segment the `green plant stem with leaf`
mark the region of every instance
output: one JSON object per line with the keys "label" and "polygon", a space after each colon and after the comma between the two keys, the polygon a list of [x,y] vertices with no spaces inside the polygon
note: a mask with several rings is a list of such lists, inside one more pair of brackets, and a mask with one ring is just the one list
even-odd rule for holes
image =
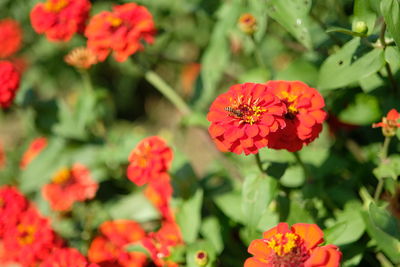
{"label": "green plant stem with leaf", "polygon": [[254,56],[256,61],[260,68],[266,69],[266,66],[263,60],[262,55],[259,48],[260,47],[258,43],[255,38],[254,34],[250,35],[250,37],[254,47]]}
{"label": "green plant stem with leaf", "polygon": [[81,75],[84,87],[87,92],[92,92],[94,91],[92,82],[90,76],[89,72],[87,70],[81,69],[79,71]]}
{"label": "green plant stem with leaf", "polygon": [[261,172],[262,173],[264,174],[265,172],[262,166],[262,162],[259,154],[258,152],[256,155],[255,153],[255,157],[256,163],[258,167],[258,168]]}
{"label": "green plant stem with leaf", "polygon": [[[395,94],[397,94],[397,84],[392,71],[389,63],[386,60],[385,64],[385,68],[388,76],[388,78],[391,84],[392,89]],[[379,38],[381,43],[382,48],[385,50],[387,46],[387,44],[385,40],[386,24],[387,23],[383,22],[381,29]]]}
{"label": "green plant stem with leaf", "polygon": [[297,162],[301,167],[302,168],[307,182],[310,183],[314,180],[313,179],[310,172],[308,167],[305,164],[301,158],[299,153],[296,151],[297,152],[293,152],[293,156],[294,155]]}
{"label": "green plant stem with leaf", "polygon": [[[386,135],[380,154],[381,163],[382,162],[388,159],[387,158],[388,150],[391,139],[391,137]],[[374,198],[375,201],[378,201],[382,192],[384,183],[383,179],[379,179],[379,181],[377,187],[375,191]]]}
{"label": "green plant stem with leaf", "polygon": [[150,70],[145,73],[145,79],[152,85],[163,95],[182,113],[186,115],[190,114],[192,112],[190,108],[182,98],[177,94],[175,90],[166,83],[158,74],[153,71]]}

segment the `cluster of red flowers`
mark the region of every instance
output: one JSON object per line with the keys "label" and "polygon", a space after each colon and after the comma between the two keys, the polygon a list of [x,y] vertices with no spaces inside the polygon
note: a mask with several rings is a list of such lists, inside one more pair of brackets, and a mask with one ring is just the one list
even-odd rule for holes
{"label": "cluster of red flowers", "polygon": [[11,105],[19,86],[20,79],[20,75],[15,66],[9,61],[0,61],[0,108],[7,108]]}
{"label": "cluster of red flowers", "polygon": [[127,176],[131,181],[140,186],[147,184],[145,191],[145,195],[150,201],[160,212],[162,216],[161,228],[156,232],[148,233],[142,241],[144,247],[149,251],[153,261],[158,266],[171,266],[169,267],[179,266],[167,258],[171,255],[172,248],[183,244],[179,227],[176,223],[173,211],[170,205],[170,201],[172,197],[173,190],[168,172],[173,158],[173,154],[171,148],[166,144],[164,140],[156,136],[143,139],[132,151],[129,157],[130,164],[127,169]]}
{"label": "cluster of red flowers", "polygon": [[372,126],[373,128],[382,127],[382,131],[383,135],[387,137],[391,137],[395,135],[397,130],[400,126],[399,119],[400,121],[400,113],[395,109],[391,109],[386,116],[382,118],[382,121],[378,123],[374,123]]}
{"label": "cluster of red flowers", "polygon": [[88,263],[84,256],[74,249],[66,247],[62,239],[52,230],[49,220],[40,215],[36,208],[15,188],[10,186],[5,186],[0,188],[0,243],[2,248],[0,250],[0,265],[6,264],[17,263],[23,266],[39,266],[43,267],[58,266],[72,266],[71,262],[76,266],[88,267]]}
{"label": "cluster of red flowers", "polygon": [[322,129],[322,124],[326,117],[326,112],[322,109],[325,105],[324,100],[317,90],[299,81],[270,81],[265,84],[247,83],[232,86],[229,91],[217,97],[211,106],[207,118],[211,122],[209,132],[220,151],[229,151],[239,154],[257,154],[258,150],[266,146],[275,149],[285,149],[292,152],[300,150],[302,146],[308,144],[317,138]]}
{"label": "cluster of red flowers", "polygon": [[323,242],[323,233],[319,227],[315,224],[308,224],[300,223],[294,224],[290,229],[288,223],[280,223],[275,227],[263,233],[263,239],[257,239],[252,241],[247,251],[254,256],[247,259],[244,265],[246,267],[292,266],[313,267],[339,267],[342,254],[335,245],[317,246]]}
{"label": "cluster of red flowers", "polygon": [[98,184],[91,178],[89,170],[83,165],[79,163],[75,163],[71,168],[62,168],[54,175],[51,182],[42,188],[42,194],[44,199],[48,200],[52,209],[56,211],[69,211],[75,202],[79,202],[94,198],[95,195],[98,189]]}
{"label": "cluster of red flowers", "polygon": [[3,19],[5,20],[0,20],[0,58],[7,58],[12,56],[13,55],[20,49],[22,41],[22,31],[18,22],[12,19]]}
{"label": "cluster of red flowers", "polygon": [[[108,11],[103,11],[93,16],[86,25],[91,5],[89,0],[47,0],[46,2],[37,4],[32,10],[30,16],[32,26],[37,33],[41,34],[45,34],[50,41],[69,41],[75,33],[83,33],[87,39],[87,48],[96,56],[96,60],[91,60],[91,62],[104,61],[112,51],[116,60],[121,62],[126,60],[129,56],[144,48],[142,42],[153,43],[156,31],[153,19],[151,14],[145,7],[132,3],[114,6],[112,12]],[[84,55],[87,60],[87,53]],[[82,59],[79,60],[82,66]],[[89,65],[84,62],[84,66]]]}

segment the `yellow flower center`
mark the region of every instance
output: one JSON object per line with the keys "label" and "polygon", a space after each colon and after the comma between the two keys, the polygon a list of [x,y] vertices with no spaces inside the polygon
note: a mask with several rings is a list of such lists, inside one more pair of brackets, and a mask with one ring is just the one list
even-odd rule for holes
{"label": "yellow flower center", "polygon": [[48,1],[44,3],[44,9],[49,12],[58,12],[62,10],[62,9],[68,5],[69,0],[48,0]]}
{"label": "yellow flower center", "polygon": [[298,235],[292,233],[288,233],[284,234],[279,233],[275,235],[271,238],[271,239],[267,241],[268,246],[273,249],[278,256],[283,256],[289,253],[295,248],[297,247],[297,245]]}
{"label": "yellow flower center", "polygon": [[35,238],[36,228],[36,227],[32,225],[28,225],[20,224],[17,227],[18,233],[19,231],[18,241],[20,245],[25,245],[32,244]]}
{"label": "yellow flower center", "polygon": [[116,27],[120,26],[122,23],[122,19],[119,18],[112,15],[110,15],[105,19],[112,25],[110,26]]}
{"label": "yellow flower center", "polygon": [[282,91],[279,96],[281,100],[282,100],[286,103],[287,107],[289,113],[294,114],[298,112],[297,106],[296,108],[298,96],[291,94],[290,94],[286,91]]}
{"label": "yellow flower center", "polygon": [[64,167],[55,174],[52,179],[52,182],[56,184],[60,184],[64,183],[69,180],[71,176],[71,172],[68,168]]}
{"label": "yellow flower center", "polygon": [[231,106],[224,108],[226,109],[224,110],[228,112],[230,116],[235,117],[240,119],[240,123],[247,123],[252,125],[258,121],[263,113],[267,111],[267,109],[262,107],[258,106],[259,99],[254,100],[253,102],[251,98],[245,103],[243,103],[243,95],[236,100],[230,99]]}

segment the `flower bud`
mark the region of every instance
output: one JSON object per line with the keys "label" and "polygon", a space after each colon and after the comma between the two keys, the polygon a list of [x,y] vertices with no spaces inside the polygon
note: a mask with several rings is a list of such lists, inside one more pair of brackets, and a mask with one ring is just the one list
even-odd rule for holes
{"label": "flower bud", "polygon": [[243,32],[250,35],[254,34],[257,28],[257,23],[256,19],[253,15],[249,13],[244,13],[246,14],[242,14],[238,21],[238,26],[242,32]]}
{"label": "flower bud", "polygon": [[367,34],[368,30],[368,28],[367,24],[363,21],[358,21],[353,24],[353,31],[357,33],[363,34],[363,35]]}
{"label": "flower bud", "polygon": [[208,256],[207,252],[203,250],[200,250],[196,252],[195,257],[195,261],[198,266],[202,267],[207,265],[208,261]]}

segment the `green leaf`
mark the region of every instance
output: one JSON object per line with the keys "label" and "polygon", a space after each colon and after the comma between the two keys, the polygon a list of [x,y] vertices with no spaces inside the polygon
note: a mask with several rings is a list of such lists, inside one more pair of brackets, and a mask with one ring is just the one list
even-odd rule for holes
{"label": "green leaf", "polygon": [[109,212],[112,219],[129,219],[134,220],[138,222],[144,222],[158,219],[160,216],[158,212],[142,193],[138,193],[125,196],[120,198],[114,197],[114,201],[106,205],[106,208]]}
{"label": "green leaf", "polygon": [[400,241],[394,237],[389,235],[383,231],[379,228],[375,226],[371,219],[370,215],[366,212],[362,212],[362,217],[365,223],[367,228],[366,228],[368,233],[372,239],[376,242],[377,246],[389,257],[391,261],[396,264],[400,263]]}
{"label": "green leaf", "polygon": [[374,10],[373,11],[373,7],[370,2],[371,1],[361,0],[355,0],[354,3],[354,14],[353,25],[358,22],[360,21],[365,22],[368,28],[368,30],[367,35],[368,35],[372,34],[374,29],[376,18],[376,14]]}
{"label": "green leaf", "polygon": [[239,18],[241,6],[240,1],[234,0],[235,1],[224,2],[224,3],[218,13],[218,20],[214,27],[209,44],[204,52],[201,62],[202,67],[201,70],[201,78],[203,87],[196,105],[203,109],[206,106],[214,96],[216,88],[228,64],[231,55],[230,52],[228,34],[230,30],[236,28],[237,20]]}
{"label": "green leaf", "polygon": [[381,114],[379,106],[379,102],[375,96],[369,95],[362,93],[360,93],[355,96],[354,102],[352,103],[343,110],[341,112],[339,115],[339,119],[344,122],[357,125],[370,125],[379,119]]}
{"label": "green leaf", "polygon": [[244,218],[241,207],[241,196],[240,192],[230,192],[216,197],[214,200],[216,204],[222,211],[225,215],[234,221],[238,223],[244,223]]}
{"label": "green leaf", "polygon": [[360,213],[362,209],[362,204],[356,201],[351,201],[346,203],[343,211],[337,213],[337,222],[332,226],[325,231],[325,239],[327,243],[331,243],[337,245],[343,245],[352,243],[358,240],[363,234],[365,230],[365,224],[362,218]]}
{"label": "green leaf", "polygon": [[271,74],[268,70],[261,68],[255,68],[247,71],[239,76],[238,81],[241,83],[251,82],[256,83],[264,83],[269,80],[270,80],[271,76]]}
{"label": "green leaf", "polygon": [[373,170],[374,175],[379,179],[387,178],[391,178],[396,181],[398,177],[400,174],[400,155],[393,155],[389,157],[386,160],[381,162],[378,166],[378,167]]}
{"label": "green leaf", "polygon": [[188,248],[186,258],[186,263],[188,267],[197,267],[201,266],[196,261],[196,254],[200,251],[201,251],[205,252],[207,256],[207,260],[205,265],[202,265],[202,267],[209,267],[214,266],[214,263],[216,259],[216,254],[213,245],[209,242],[204,240],[200,240],[195,243],[188,246]]}
{"label": "green leaf", "polygon": [[304,172],[301,166],[295,165],[297,166],[291,166],[287,168],[284,174],[280,179],[280,183],[284,186],[292,188],[298,187],[305,183],[305,179]]}
{"label": "green leaf", "polygon": [[394,237],[400,240],[400,225],[396,218],[391,215],[386,209],[382,207],[378,207],[375,203],[371,203],[369,207],[369,213],[371,221],[376,228],[378,228],[389,235]]}
{"label": "green leaf", "polygon": [[360,37],[366,35],[361,33],[355,32],[353,31],[345,28],[339,27],[331,27],[325,31],[328,33],[333,32],[337,32],[346,34],[351,36],[358,37]]}
{"label": "green leaf", "polygon": [[200,227],[201,221],[201,211],[203,196],[203,190],[197,190],[197,192],[190,198],[186,200],[182,200],[182,202],[177,209],[176,218],[177,222],[180,227],[184,241],[189,244],[194,242],[197,238]]}
{"label": "green leaf", "polygon": [[316,85],[317,80],[318,76],[318,71],[314,64],[313,64],[306,60],[301,58],[291,62],[287,68],[279,72],[274,79],[279,80],[299,80],[304,82],[310,85]]}
{"label": "green leaf", "polygon": [[310,10],[312,2],[311,0],[271,0],[267,2],[268,10],[268,15],[279,23],[301,43],[308,49],[312,50],[312,45],[311,38],[309,30],[309,19],[308,14]]}
{"label": "green leaf", "polygon": [[221,234],[221,227],[219,222],[216,217],[210,217],[202,221],[203,222],[201,228],[201,234],[213,245],[215,250],[217,254],[221,253],[224,247],[224,245]]}
{"label": "green leaf", "polygon": [[139,243],[134,243],[136,244],[132,244],[124,246],[125,251],[130,252],[140,252],[146,254],[147,256],[151,256],[149,255],[149,251]]}
{"label": "green leaf", "polygon": [[400,5],[398,0],[382,0],[381,3],[381,11],[385,21],[388,30],[392,36],[398,48],[400,47],[400,26],[399,28],[400,22]]}
{"label": "green leaf", "polygon": [[359,55],[360,51],[358,51],[360,44],[360,38],[355,38],[347,43],[338,51],[327,58],[322,65],[320,71],[318,81],[318,88],[321,90],[325,90],[334,89],[347,86],[373,74],[380,70],[385,64],[383,49],[375,49],[361,56]]}
{"label": "green leaf", "polygon": [[259,222],[262,215],[270,203],[275,197],[277,193],[277,181],[265,175],[253,175],[248,177],[247,176],[243,185],[242,198],[242,204],[241,202],[242,211],[247,226],[251,229],[255,229]]}
{"label": "green leaf", "polygon": [[302,205],[295,201],[291,201],[290,204],[289,214],[287,219],[286,220],[287,223],[291,225],[299,222],[306,223],[314,223],[313,219],[307,210],[305,209],[304,205]]}

